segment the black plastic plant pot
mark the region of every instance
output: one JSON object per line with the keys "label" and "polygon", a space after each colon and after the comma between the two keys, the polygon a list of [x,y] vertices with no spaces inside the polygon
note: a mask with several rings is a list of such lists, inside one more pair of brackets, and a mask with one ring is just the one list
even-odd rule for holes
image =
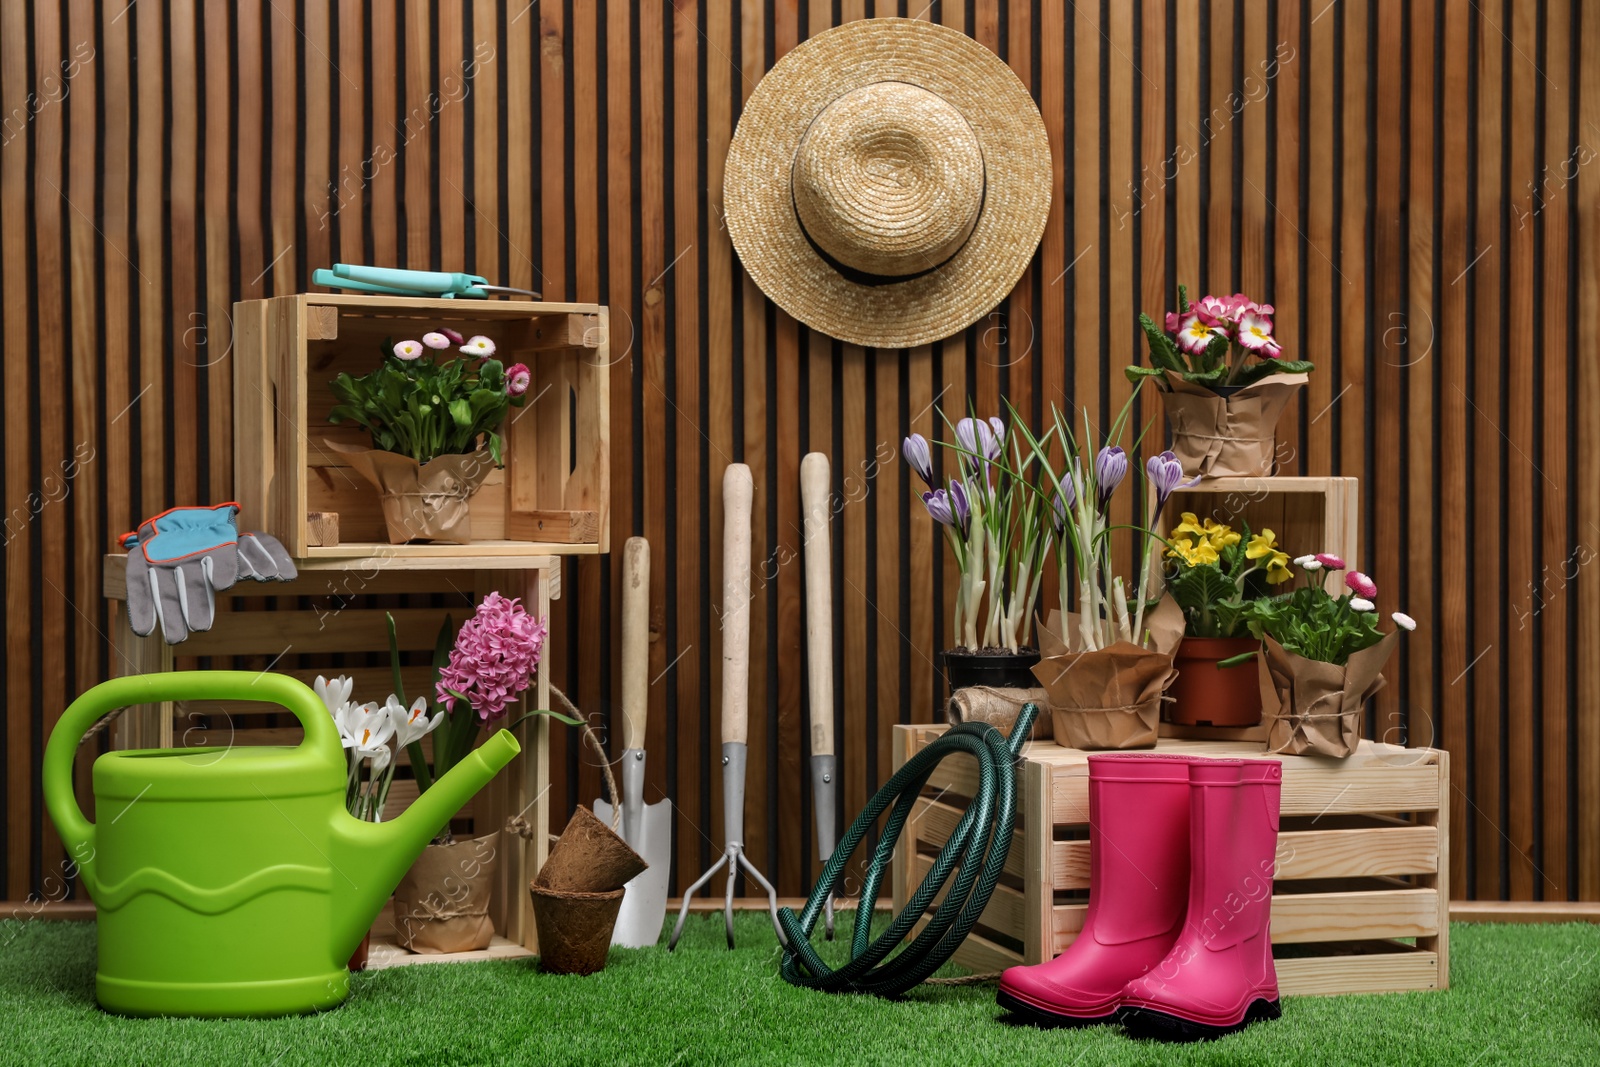
{"label": "black plastic plant pot", "polygon": [[949,693],[972,686],[985,686],[995,688],[1033,688],[1039,685],[1030,669],[1041,660],[1037,649],[1024,648],[1015,653],[1002,650],[982,650],[975,652],[964,649],[951,649],[942,653]]}

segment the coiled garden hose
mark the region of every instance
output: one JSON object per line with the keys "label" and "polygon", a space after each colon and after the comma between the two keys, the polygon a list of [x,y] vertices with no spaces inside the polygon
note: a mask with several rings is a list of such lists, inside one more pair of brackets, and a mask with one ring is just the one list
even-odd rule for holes
{"label": "coiled garden hose", "polygon": [[[1022,707],[1008,739],[989,723],[959,723],[911,757],[876,794],[858,816],[824,868],[800,915],[789,908],[779,908],[778,919],[787,939],[781,967],[782,977],[791,984],[831,992],[863,992],[896,997],[926,980],[950,959],[985,909],[1007,860],[1016,819],[1015,766],[1039,709],[1030,702]],[[977,792],[927,874],[902,911],[879,937],[870,941],[870,928],[878,893],[903,827],[938,763],[959,752],[976,757],[979,771]],[[851,961],[837,969],[831,968],[814,951],[809,938],[851,855],[879,817],[894,806],[866,871],[854,923]],[[932,920],[903,950],[892,955],[954,873],[955,879]]]}

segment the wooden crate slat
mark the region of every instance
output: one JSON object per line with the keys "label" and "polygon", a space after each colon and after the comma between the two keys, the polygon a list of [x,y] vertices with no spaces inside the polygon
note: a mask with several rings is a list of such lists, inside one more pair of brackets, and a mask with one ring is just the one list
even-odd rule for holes
{"label": "wooden crate slat", "polygon": [[[1437,893],[1430,889],[1396,889],[1344,893],[1274,894],[1272,907],[1271,942],[1277,944],[1342,941],[1357,939],[1431,936],[1437,932]],[[1083,925],[1087,909],[1086,904],[1067,904],[1054,906],[1057,951],[1063,950]],[[989,924],[1008,933],[1013,928]]]}
{"label": "wooden crate slat", "polygon": [[[919,826],[918,836],[945,841],[953,833],[964,812],[948,805],[924,798],[919,799],[908,822],[917,822]],[[1019,829],[1013,832],[1013,841],[1003,869],[1006,874],[1021,878],[1024,874],[1024,857],[1026,845],[1023,832]]]}
{"label": "wooden crate slat", "polygon": [[[384,651],[388,649],[387,622],[382,611],[346,611],[337,613],[311,610],[238,613],[230,617],[226,626],[219,626],[210,631],[192,635],[181,647],[186,656],[221,656],[288,653],[339,653],[365,651]],[[441,609],[395,609],[390,612],[394,617],[399,644],[402,649],[432,648],[445,612]]]}
{"label": "wooden crate slat", "polygon": [[[970,933],[958,948],[952,959],[958,965],[979,973],[999,971],[1024,962],[1021,955],[984,937],[975,931]],[[920,933],[930,920],[925,917],[914,926],[912,937]]]}
{"label": "wooden crate slat", "polygon": [[1281,994],[1289,996],[1396,992],[1441,989],[1438,953],[1428,951],[1291,958],[1274,961]]}
{"label": "wooden crate slat", "polygon": [[[997,885],[979,920],[984,925],[1021,940],[1025,915],[1026,902],[1023,892],[1002,884]],[[911,865],[913,882],[920,884],[932,867],[933,861],[931,857],[919,855],[912,858]],[[954,872],[935,898],[931,907],[936,908],[946,895],[956,876]]]}
{"label": "wooden crate slat", "polygon": [[1432,826],[1294,832],[1280,834],[1275,879],[1282,880],[1330,877],[1349,877],[1435,873],[1438,869],[1440,840],[1437,828]]}

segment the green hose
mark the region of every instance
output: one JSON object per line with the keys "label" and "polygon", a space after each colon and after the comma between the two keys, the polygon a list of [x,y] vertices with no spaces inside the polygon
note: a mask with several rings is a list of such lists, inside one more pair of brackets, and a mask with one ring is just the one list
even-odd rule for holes
{"label": "green hose", "polygon": [[[779,908],[778,919],[787,940],[780,971],[790,984],[831,992],[864,992],[892,998],[925,981],[952,956],[981,915],[999,879],[1011,845],[1016,816],[1015,765],[1039,709],[1030,702],[1021,709],[1008,741],[989,723],[960,723],[922,749],[903,765],[860,813],[827,863],[799,917],[789,908]],[[931,774],[941,761],[958,752],[976,757],[980,776],[976,794],[923,881],[887,929],[869,944],[871,923],[878,892],[905,823]],[[867,870],[855,917],[850,962],[832,969],[814,951],[809,938],[849,859],[870,828],[892,803],[893,808]],[[911,943],[890,959],[890,953],[903,941],[958,867],[955,880],[932,920]]]}

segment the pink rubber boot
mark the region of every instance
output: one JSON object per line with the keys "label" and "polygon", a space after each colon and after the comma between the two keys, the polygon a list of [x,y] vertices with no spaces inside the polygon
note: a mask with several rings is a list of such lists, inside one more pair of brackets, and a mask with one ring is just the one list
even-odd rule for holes
{"label": "pink rubber boot", "polygon": [[997,996],[998,1004],[1033,1023],[1054,1026],[1107,1022],[1115,1018],[1126,984],[1163,960],[1183,926],[1189,881],[1190,757],[1144,753],[1089,756],[1090,894],[1083,929],[1065,951],[1048,962],[1004,970]]}
{"label": "pink rubber boot", "polygon": [[1146,974],[1128,983],[1119,1018],[1132,1036],[1182,1041],[1214,1038],[1239,1030],[1255,1020],[1276,1018],[1282,1013],[1269,936],[1272,884],[1281,795],[1281,764],[1273,760],[1220,760],[1191,764],[1191,873],[1187,913],[1182,932],[1166,957]]}

